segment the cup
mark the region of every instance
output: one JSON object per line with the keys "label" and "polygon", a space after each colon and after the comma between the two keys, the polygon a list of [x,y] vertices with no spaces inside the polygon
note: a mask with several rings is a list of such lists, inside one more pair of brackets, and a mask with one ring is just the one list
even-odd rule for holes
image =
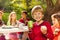
{"label": "cup", "polygon": [[33,28],[33,21],[28,21],[28,24],[30,28]]}

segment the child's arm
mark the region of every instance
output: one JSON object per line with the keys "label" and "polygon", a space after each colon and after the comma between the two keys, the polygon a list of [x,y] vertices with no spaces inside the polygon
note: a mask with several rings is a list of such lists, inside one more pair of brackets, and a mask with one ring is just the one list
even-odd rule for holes
{"label": "child's arm", "polygon": [[47,27],[45,26],[41,26],[40,31],[41,29],[42,34],[45,34],[43,35],[47,34]]}
{"label": "child's arm", "polygon": [[54,36],[51,28],[51,26],[48,22],[46,23],[45,24],[47,28],[47,34],[45,35],[48,39],[49,37],[49,40],[53,40]]}
{"label": "child's arm", "polygon": [[28,32],[24,32],[22,36],[22,40],[26,40],[28,37]]}
{"label": "child's arm", "polygon": [[57,27],[54,31],[54,35],[58,35],[59,31],[59,29]]}

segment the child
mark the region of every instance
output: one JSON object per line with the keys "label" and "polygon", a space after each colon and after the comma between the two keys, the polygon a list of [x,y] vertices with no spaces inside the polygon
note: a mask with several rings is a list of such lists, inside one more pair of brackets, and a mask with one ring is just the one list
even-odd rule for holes
{"label": "child", "polygon": [[[0,11],[0,26],[1,28],[4,24],[4,22],[2,20],[3,13],[4,12]],[[1,33],[0,34],[0,40],[6,40],[4,35]]]}
{"label": "child", "polygon": [[27,11],[23,11],[21,15],[21,17],[22,17],[19,21],[25,24],[26,26],[29,20],[30,20],[27,16]]}
{"label": "child", "polygon": [[[38,5],[38,6],[33,7],[32,11],[31,12],[32,17],[37,21],[33,23],[33,27],[29,32],[29,36],[30,40],[53,40],[53,36],[54,38],[53,34],[50,23],[46,21],[44,21],[42,20],[44,16],[43,12],[44,14],[42,7]],[[41,31],[42,26],[43,28],[47,29],[45,30],[42,29],[44,31]],[[43,26],[44,26],[45,27],[43,27]]]}
{"label": "child", "polygon": [[[23,11],[21,15],[22,18],[19,20],[20,22],[25,24],[26,27],[29,20],[30,20],[27,16],[27,11]],[[19,38],[22,40],[26,39],[28,34],[26,33],[28,32],[21,33],[23,32],[19,32],[17,33],[21,36]]]}
{"label": "child", "polygon": [[[10,26],[10,25],[16,27],[18,27],[18,23],[16,19],[16,13],[15,12],[11,12],[9,16],[9,21],[8,19],[7,25]],[[9,35],[9,39],[12,40],[18,40],[17,33],[10,33]]]}
{"label": "child", "polygon": [[51,16],[53,24],[52,28],[54,35],[55,35],[53,40],[60,40],[60,12],[59,12],[55,14],[54,14]]}

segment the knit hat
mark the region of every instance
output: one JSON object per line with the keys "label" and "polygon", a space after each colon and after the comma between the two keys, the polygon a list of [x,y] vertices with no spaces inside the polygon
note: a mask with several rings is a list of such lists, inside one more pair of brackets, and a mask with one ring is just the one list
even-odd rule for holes
{"label": "knit hat", "polygon": [[32,9],[31,14],[32,15],[34,11],[40,9],[43,13],[43,9],[40,5],[36,5],[38,6],[34,6]]}

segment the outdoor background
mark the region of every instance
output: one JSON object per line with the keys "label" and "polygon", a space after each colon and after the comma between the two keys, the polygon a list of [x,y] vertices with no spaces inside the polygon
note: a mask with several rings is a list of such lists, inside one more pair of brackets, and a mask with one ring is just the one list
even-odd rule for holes
{"label": "outdoor background", "polygon": [[52,14],[57,12],[60,11],[60,0],[0,0],[0,8],[3,8],[4,10],[3,21],[6,23],[8,19],[9,13],[13,11],[13,9],[16,13],[17,15],[17,19],[18,21],[21,17],[21,13],[24,9],[25,10],[28,12],[28,17],[31,17],[29,18],[33,20],[31,16],[31,9],[36,5],[41,5],[43,7],[45,16],[44,19],[50,22],[51,24],[51,16]]}

